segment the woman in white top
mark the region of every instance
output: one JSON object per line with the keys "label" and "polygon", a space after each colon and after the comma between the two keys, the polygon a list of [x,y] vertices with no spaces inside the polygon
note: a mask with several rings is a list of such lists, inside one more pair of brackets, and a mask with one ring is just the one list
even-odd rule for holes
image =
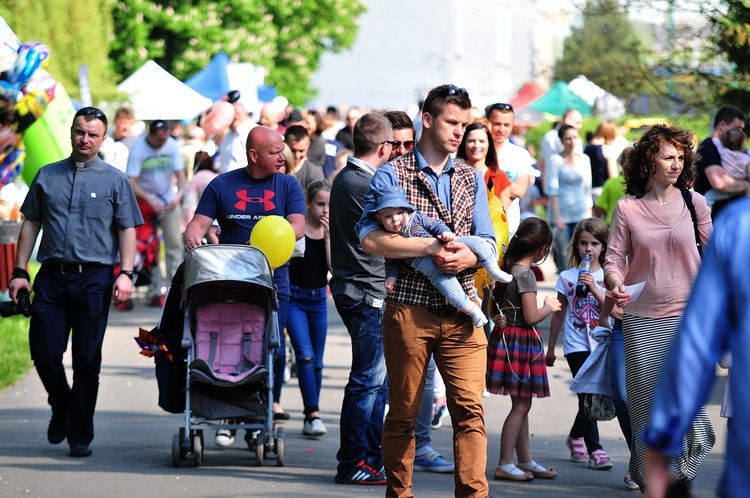
{"label": "woman in white top", "polygon": [[592,206],[592,181],[590,160],[588,156],[576,151],[580,141],[578,131],[570,125],[562,125],[558,132],[563,148],[562,152],[552,155],[546,169],[546,183],[549,200],[549,209],[550,221],[555,231],[555,262],[559,270],[562,271],[568,258],[566,250],[578,223],[582,220],[589,217]]}

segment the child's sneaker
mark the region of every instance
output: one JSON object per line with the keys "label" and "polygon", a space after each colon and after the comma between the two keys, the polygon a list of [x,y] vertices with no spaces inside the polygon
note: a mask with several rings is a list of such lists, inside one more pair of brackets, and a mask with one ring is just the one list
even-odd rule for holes
{"label": "child's sneaker", "polygon": [[597,470],[607,470],[612,469],[613,466],[608,455],[605,451],[600,449],[592,452],[590,456],[588,464],[589,468]]}
{"label": "child's sneaker", "polygon": [[632,479],[630,472],[629,473],[628,471],[624,477],[624,483],[626,490],[631,491],[641,490],[640,489],[639,485]]}
{"label": "child's sneaker", "polygon": [[433,417],[431,423],[431,429],[437,429],[441,427],[443,419],[448,416],[448,413],[446,405],[435,405]]}
{"label": "child's sneaker", "polygon": [[568,437],[566,441],[566,446],[570,449],[571,453],[571,461],[579,463],[585,463],[589,460],[589,456],[586,448],[585,443],[583,438],[574,438]]}

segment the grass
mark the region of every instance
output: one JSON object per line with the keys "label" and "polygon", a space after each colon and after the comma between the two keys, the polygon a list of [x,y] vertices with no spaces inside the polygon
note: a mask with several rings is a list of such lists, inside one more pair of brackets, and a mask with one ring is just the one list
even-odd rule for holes
{"label": "grass", "polygon": [[[32,367],[32,362],[30,357],[28,337],[29,325],[29,318],[19,315],[0,319],[0,393],[6,388],[24,377]],[[39,263],[35,261],[29,264],[29,271],[33,279],[40,267]]]}
{"label": "grass", "polygon": [[0,319],[0,362],[2,366],[0,369],[0,391],[24,377],[32,366],[29,351],[28,335],[29,319],[22,316],[14,316]]}

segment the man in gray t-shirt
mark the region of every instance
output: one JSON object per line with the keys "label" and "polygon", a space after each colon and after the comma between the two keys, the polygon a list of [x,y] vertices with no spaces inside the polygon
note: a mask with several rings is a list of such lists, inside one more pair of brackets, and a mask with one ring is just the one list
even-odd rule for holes
{"label": "man in gray t-shirt", "polygon": [[[153,220],[162,230],[165,246],[167,277],[166,281],[170,283],[183,257],[183,246],[181,226],[182,220],[181,202],[186,183],[186,175],[183,160],[176,140],[170,136],[171,124],[163,120],[156,120],[150,123],[148,133],[140,137],[131,147],[126,171],[139,203],[143,216],[147,223]],[[152,279],[148,295],[154,305],[162,304],[161,288],[162,284],[160,272],[156,271]]]}
{"label": "man in gray t-shirt", "polygon": [[[52,414],[47,433],[50,444],[59,444],[67,438],[72,458],[91,456],[90,444],[94,437],[93,419],[98,391],[102,347],[111,301],[120,304],[131,296],[136,241],[135,227],[143,222],[129,181],[123,173],[100,159],[97,154],[106,138],[107,118],[98,108],[84,107],[76,113],[71,131],[73,153],[70,157],[42,168],[33,180],[21,210],[25,217],[21,230],[15,266],[9,288],[11,298],[17,302],[20,296],[30,291],[30,277],[26,269],[42,225],[44,229],[37,258],[42,265],[35,278],[29,333],[30,353],[39,376],[47,392]],[[69,386],[62,360],[69,341],[72,345],[73,387]],[[121,271],[114,279],[113,264],[119,249]]]}

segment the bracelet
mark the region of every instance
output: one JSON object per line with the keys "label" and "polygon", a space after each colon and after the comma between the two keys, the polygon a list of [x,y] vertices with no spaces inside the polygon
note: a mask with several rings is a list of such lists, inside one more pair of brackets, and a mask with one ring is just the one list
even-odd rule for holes
{"label": "bracelet", "polygon": [[15,267],[13,270],[11,277],[11,280],[17,278],[21,278],[30,281],[30,276],[29,274],[24,268],[20,267]]}

